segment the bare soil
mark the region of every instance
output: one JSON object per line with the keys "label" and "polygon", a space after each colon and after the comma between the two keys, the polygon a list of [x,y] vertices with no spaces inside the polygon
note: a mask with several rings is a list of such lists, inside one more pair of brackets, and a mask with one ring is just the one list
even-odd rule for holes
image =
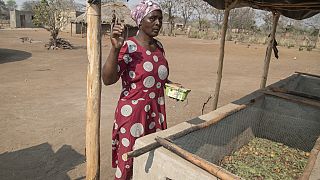
{"label": "bare soil", "polygon": [[[40,29],[23,30],[0,30],[0,146],[0,179],[85,179],[85,122],[86,100],[86,80],[87,68],[86,39],[79,36],[71,36],[67,33],[61,33],[61,37],[68,39],[76,48],[72,50],[47,50],[43,45],[49,41],[49,33]],[[171,80],[179,83],[192,90],[189,94],[187,101],[180,102],[167,98],[167,114],[169,127],[200,115],[203,104],[214,91],[219,52],[219,41],[192,39],[181,37],[167,37],[161,36],[157,38],[164,44],[169,63]],[[220,94],[219,107],[245,95],[259,88],[266,46],[262,45],[235,44],[227,41],[222,85]],[[268,84],[278,81],[298,71],[320,74],[320,50],[314,50],[309,52],[279,47],[279,59],[272,58],[269,74]],[[120,92],[120,82],[109,87],[103,86],[102,90],[101,133],[101,179],[112,179],[114,171],[111,167],[111,133],[114,111]],[[103,38],[103,63],[106,58],[110,47],[108,37]],[[205,113],[209,112],[213,106],[211,99],[205,109]],[[20,37],[28,37],[32,39],[32,43],[21,41]]]}

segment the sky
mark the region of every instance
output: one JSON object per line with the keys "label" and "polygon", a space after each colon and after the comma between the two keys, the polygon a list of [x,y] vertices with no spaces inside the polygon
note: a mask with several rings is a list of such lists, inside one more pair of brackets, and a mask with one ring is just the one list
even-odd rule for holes
{"label": "sky", "polygon": [[[129,0],[129,2],[128,2],[125,0],[122,1],[125,3],[130,7],[131,7],[138,3],[140,0]],[[18,6],[19,6],[18,9],[20,9],[22,4],[24,4],[22,3],[29,0],[15,0]],[[86,2],[86,0],[76,0],[74,1],[82,4],[85,4]],[[5,0],[4,0],[5,2],[7,1]]]}

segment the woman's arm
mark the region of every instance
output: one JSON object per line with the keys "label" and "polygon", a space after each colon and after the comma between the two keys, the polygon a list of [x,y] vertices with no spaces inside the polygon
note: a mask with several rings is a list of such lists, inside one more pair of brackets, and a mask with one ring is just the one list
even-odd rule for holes
{"label": "woman's arm", "polygon": [[120,50],[119,48],[115,48],[113,45],[110,50],[110,52],[106,61],[103,67],[102,71],[102,75],[103,83],[106,85],[110,85],[116,83],[119,79],[119,75],[117,69],[117,65],[118,57]]}
{"label": "woman's arm", "polygon": [[106,61],[103,67],[102,72],[102,79],[104,84],[106,85],[110,85],[115,83],[119,80],[119,76],[117,68],[118,62],[117,63],[120,50],[124,42],[124,38],[122,37],[122,33],[124,28],[123,25],[115,25],[112,30],[111,37],[110,36],[112,46],[110,50],[110,52]]}

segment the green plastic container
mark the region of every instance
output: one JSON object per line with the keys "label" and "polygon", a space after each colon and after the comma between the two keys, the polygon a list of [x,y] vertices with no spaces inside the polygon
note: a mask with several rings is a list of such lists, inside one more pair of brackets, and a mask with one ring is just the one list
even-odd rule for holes
{"label": "green plastic container", "polygon": [[183,87],[179,87],[175,85],[171,84],[165,84],[165,92],[168,97],[173,98],[177,100],[184,101],[187,97],[188,93],[192,90],[184,88]]}

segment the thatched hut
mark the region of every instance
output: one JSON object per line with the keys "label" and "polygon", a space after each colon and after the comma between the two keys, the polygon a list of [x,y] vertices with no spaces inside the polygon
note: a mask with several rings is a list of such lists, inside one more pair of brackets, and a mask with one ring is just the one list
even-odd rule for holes
{"label": "thatched hut", "polygon": [[[131,17],[130,13],[130,9],[124,3],[120,2],[110,2],[112,3],[108,3],[101,5],[101,20],[102,30],[101,30],[103,34],[110,32],[112,24],[115,23],[120,23],[124,24],[127,29],[127,36],[131,36],[135,35],[138,29],[138,28],[135,23]],[[81,34],[85,34],[86,30],[87,20],[87,12],[85,12],[85,13],[79,16],[75,19],[71,23],[81,24],[82,28],[81,29]]]}

